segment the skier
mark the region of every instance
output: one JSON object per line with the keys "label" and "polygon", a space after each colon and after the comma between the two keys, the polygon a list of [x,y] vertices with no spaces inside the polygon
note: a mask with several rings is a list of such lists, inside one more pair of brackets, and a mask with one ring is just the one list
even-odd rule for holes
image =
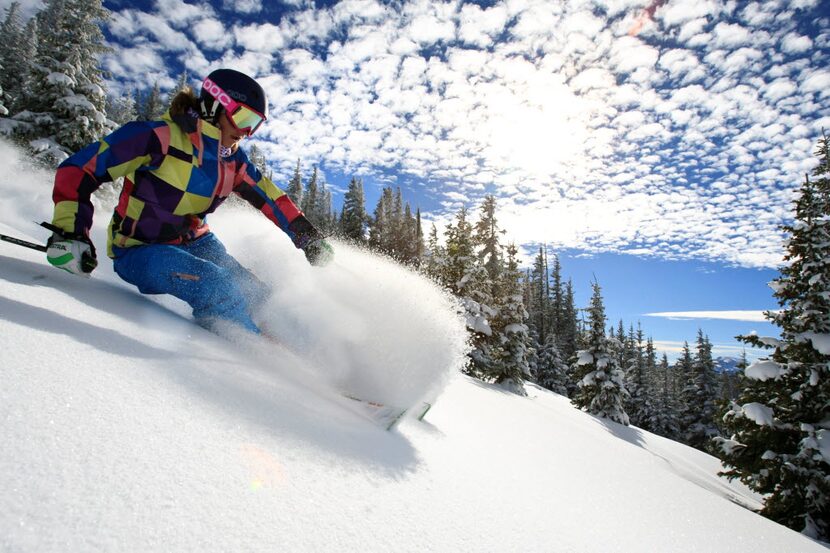
{"label": "skier", "polygon": [[232,257],[209,228],[205,220],[233,191],[258,209],[287,234],[312,265],[323,266],[333,258],[333,249],[284,192],[259,172],[239,146],[242,139],[253,134],[267,118],[268,107],[265,92],[253,78],[232,69],[218,69],[204,79],[198,99],[189,87],[178,93],[160,121],[131,122],[66,159],[57,170],[53,195],[55,205],[52,225],[54,232],[47,243],[47,259],[53,266],[86,277],[97,265],[95,249],[89,235],[93,214],[90,195],[104,183],[124,176],[124,184],[108,230],[107,249],[117,275],[146,294],[170,294],[189,303],[198,324],[211,329],[218,322],[233,323],[257,334],[261,331],[252,318],[252,310],[268,293],[268,287]]}

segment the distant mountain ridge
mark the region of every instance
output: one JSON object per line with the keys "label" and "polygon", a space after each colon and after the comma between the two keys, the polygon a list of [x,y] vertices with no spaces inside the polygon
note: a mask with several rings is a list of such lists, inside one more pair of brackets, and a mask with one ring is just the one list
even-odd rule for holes
{"label": "distant mountain ridge", "polygon": [[741,362],[741,358],[720,356],[714,359],[715,372],[720,373],[737,373],[742,370],[739,366]]}

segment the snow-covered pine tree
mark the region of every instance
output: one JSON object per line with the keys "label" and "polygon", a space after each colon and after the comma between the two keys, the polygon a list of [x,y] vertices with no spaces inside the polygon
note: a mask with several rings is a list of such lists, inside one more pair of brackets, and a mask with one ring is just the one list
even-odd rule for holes
{"label": "snow-covered pine tree", "polygon": [[615,334],[613,327],[610,327],[608,337],[610,342],[614,347],[614,351],[617,357],[617,362],[621,369],[625,371],[628,363],[633,351],[633,340],[629,340],[626,334],[624,324],[621,318],[618,324],[617,329]]}
{"label": "snow-covered pine tree", "polygon": [[491,283],[498,283],[501,279],[501,275],[504,265],[500,238],[503,233],[499,228],[496,217],[496,201],[494,195],[486,195],[482,204],[479,219],[475,226],[475,241],[477,245],[478,255]]}
{"label": "snow-covered pine tree", "polygon": [[631,424],[650,431],[650,421],[652,413],[651,397],[651,391],[648,385],[646,362],[643,341],[643,332],[639,323],[636,335],[632,325],[627,340],[627,362],[625,366],[625,385],[629,395],[625,404],[627,412],[630,418]]}
{"label": "snow-covered pine tree", "polygon": [[[1,84],[0,86],[0,116],[4,116],[8,115],[8,109],[4,106],[5,95]],[[0,73],[2,73],[3,69],[2,63],[0,66]]]}
{"label": "snow-covered pine tree", "polygon": [[325,182],[321,180],[320,187],[321,192],[319,195],[319,199],[316,216],[319,223],[319,228],[327,235],[331,234],[334,230],[334,224],[332,216],[332,197],[331,192]]}
{"label": "snow-covered pine tree", "polygon": [[407,249],[407,235],[402,195],[403,194],[399,186],[394,193],[391,209],[391,217],[388,230],[389,234],[387,241],[391,253],[396,259],[401,260],[402,254]]}
{"label": "snow-covered pine tree", "polygon": [[394,224],[394,217],[393,213],[394,201],[392,189],[387,187],[382,190],[382,191],[370,222],[369,235],[369,246],[374,250],[386,253],[390,253],[391,249],[390,238]]}
{"label": "snow-covered pine tree", "polygon": [[[25,120],[31,113],[27,104],[28,98],[26,92],[34,86],[33,79],[33,69],[38,50],[38,27],[37,18],[33,17],[29,21],[16,43],[11,45],[11,38],[0,48],[1,51],[10,53],[13,68],[17,64],[19,73],[14,73],[15,69],[10,69],[4,64],[4,75],[15,76],[11,94],[6,89],[6,99],[12,103],[6,105],[9,111],[7,120],[0,117],[0,134],[20,143],[23,147],[28,147],[27,134],[33,134],[34,126]],[[59,147],[55,145],[55,159],[61,158],[63,154]],[[19,114],[20,118],[15,117]]]}
{"label": "snow-covered pine tree", "polygon": [[406,265],[417,265],[419,245],[418,244],[418,225],[416,220],[412,213],[410,204],[407,202],[405,205],[403,219],[403,235],[405,239],[401,245],[402,249],[399,260]]}
{"label": "snow-covered pine tree", "polygon": [[[563,360],[567,360],[566,345],[566,338],[569,333],[568,327],[573,321],[567,321],[566,291],[562,281],[562,269],[558,254],[554,254],[552,264],[550,267],[550,281],[548,294],[550,299],[549,318],[548,318],[551,331],[557,338],[557,345],[561,353],[564,355]],[[574,332],[571,328],[570,332]]]}
{"label": "snow-covered pine tree", "polygon": [[529,315],[529,323],[539,344],[546,344],[548,336],[552,333],[548,323],[550,307],[548,276],[548,270],[544,253],[544,246],[540,246],[538,254],[534,260],[533,268],[528,277],[529,293],[527,299],[527,308]]}
{"label": "snow-covered pine tree", "polygon": [[111,129],[105,114],[106,95],[103,89],[103,80],[97,56],[106,50],[99,22],[109,17],[109,11],[102,7],[100,0],[47,0],[45,8],[36,15],[39,32],[38,51],[31,72],[31,80],[23,96],[24,111],[16,113],[15,119],[22,124],[16,129],[26,138],[40,160],[50,164],[59,161],[68,154],[99,138]]}
{"label": "snow-covered pine tree", "polygon": [[131,94],[123,94],[119,96],[108,96],[106,106],[107,117],[116,125],[119,126],[135,120],[137,116],[134,96]]}
{"label": "snow-covered pine tree", "polygon": [[780,339],[745,336],[742,340],[757,347],[774,348],[772,355],[753,363],[745,370],[744,388],[723,419],[731,438],[716,440],[727,478],[737,478],[765,496],[763,515],[816,539],[830,541],[830,399],[830,236],[830,142],[825,134],[818,144],[819,165],[813,171],[814,180],[806,177],[796,201],[793,223],[782,227],[787,234],[785,261],[781,276],[770,284],[781,308],[778,312],[766,312],[767,318],[782,330]]}
{"label": "snow-covered pine tree", "polygon": [[423,229],[420,208],[416,206],[415,225],[415,241],[413,255],[413,261],[416,267],[419,266],[425,250]]}
{"label": "snow-covered pine tree", "polygon": [[[476,258],[474,262],[475,270],[474,286],[469,296],[479,304],[492,309],[493,334],[484,339],[489,342],[486,347],[492,352],[491,359],[494,363],[500,355],[499,351],[506,338],[503,334],[505,326],[503,319],[498,319],[501,305],[508,300],[509,295],[500,287],[504,281],[504,263],[503,248],[500,242],[500,236],[504,233],[499,229],[496,214],[496,203],[494,195],[486,195],[479,211],[479,218],[474,227],[473,240]],[[488,374],[500,374],[502,370],[491,365]]]}
{"label": "snow-covered pine tree", "polygon": [[315,222],[320,201],[320,195],[318,179],[318,171],[316,165],[313,168],[312,175],[309,179],[306,185],[302,200],[301,208],[305,215],[313,222]]}
{"label": "snow-covered pine tree", "polygon": [[579,335],[578,324],[578,312],[576,306],[574,290],[572,281],[569,279],[565,286],[563,297],[563,306],[561,324],[557,326],[557,336],[559,348],[564,361],[571,365],[575,359],[577,348],[577,340]]}
{"label": "snow-covered pine tree", "polygon": [[538,349],[536,357],[537,377],[537,383],[541,386],[556,393],[567,397],[569,392],[568,387],[568,365],[563,359],[559,351],[555,334],[551,333],[547,335],[547,340]]}
{"label": "snow-covered pine tree", "polygon": [[6,11],[6,15],[3,22],[0,26],[0,36],[4,37],[0,45],[0,92],[0,107],[5,106],[6,110],[0,110],[0,115],[6,115],[18,108],[16,104],[26,86],[26,81],[31,69],[34,52],[27,52],[22,20],[20,14],[20,3],[16,1],[10,4]]}
{"label": "snow-covered pine tree", "polygon": [[507,390],[520,395],[526,395],[523,381],[531,377],[528,360],[531,350],[531,342],[526,323],[527,316],[521,291],[521,274],[518,265],[516,245],[512,244],[507,247],[507,256],[500,280],[495,287],[498,300],[498,312],[496,323],[500,342],[493,364],[494,372],[489,376]]}
{"label": "snow-covered pine tree", "polygon": [[364,189],[362,180],[353,177],[350,182],[344,198],[343,212],[341,218],[341,227],[340,232],[345,238],[359,245],[366,245],[366,228],[369,218],[365,208],[365,202]]}
{"label": "snow-covered pine tree", "polygon": [[595,280],[592,284],[593,293],[588,313],[589,327],[586,338],[585,348],[577,352],[577,359],[573,368],[578,388],[571,400],[578,407],[590,413],[626,425],[630,423],[623,404],[626,394],[623,372],[619,367],[614,353],[605,333],[606,317],[599,284]]}
{"label": "snow-covered pine tree", "polygon": [[303,185],[301,175],[300,161],[298,157],[294,173],[287,187],[286,192],[295,204],[302,207],[303,203]]}
{"label": "snow-covered pine tree", "polygon": [[732,400],[736,399],[742,386],[741,381],[743,378],[743,371],[749,364],[746,352],[744,349],[738,361],[736,367],[737,372],[727,370],[723,370],[721,375],[720,392],[721,399],[724,403],[724,409],[717,410],[722,413]]}
{"label": "snow-covered pine tree", "polygon": [[445,248],[440,244],[436,224],[431,225],[429,236],[428,236],[426,249],[422,257],[421,270],[432,279],[445,287],[449,288],[449,284],[443,278],[447,261]]}
{"label": "snow-covered pine tree", "polygon": [[684,341],[684,345],[680,356],[674,364],[674,394],[677,399],[678,437],[681,442],[686,443],[686,436],[689,429],[697,420],[698,415],[694,410],[694,402],[692,397],[696,392],[694,385],[693,360],[691,349],[687,341]]}
{"label": "snow-covered pine tree", "polygon": [[158,119],[164,112],[166,108],[161,92],[159,82],[155,81],[152,88],[146,92],[135,91],[136,104],[137,120],[142,121],[152,121]]}
{"label": "snow-covered pine tree", "polygon": [[684,413],[684,442],[693,447],[703,450],[708,450],[712,440],[718,433],[717,427],[714,421],[715,411],[715,406],[718,396],[710,343],[708,338],[699,329],[698,334],[696,352],[693,358],[691,368],[691,374],[683,391]]}
{"label": "snow-covered pine tree", "polygon": [[473,228],[467,219],[467,209],[463,206],[457,213],[453,224],[448,225],[445,232],[445,260],[441,280],[460,298],[465,309],[467,327],[471,332],[473,349],[470,354],[470,363],[464,371],[479,378],[486,378],[492,371],[494,353],[492,344],[496,339],[491,324],[497,314],[490,291],[492,287],[485,269],[478,262],[473,237]]}
{"label": "snow-covered pine tree", "polygon": [[249,147],[246,148],[249,161],[262,173],[267,175],[269,171],[266,159],[260,148],[253,143],[251,143]]}
{"label": "snow-covered pine tree", "polygon": [[676,402],[673,392],[673,373],[666,354],[664,353],[660,362],[656,367],[656,385],[654,389],[652,422],[650,428],[654,433],[668,438],[675,439],[679,433]]}
{"label": "snow-covered pine tree", "polygon": [[191,88],[189,75],[187,69],[184,69],[180,75],[174,88],[171,92],[171,99],[179,92],[183,91],[187,89]]}

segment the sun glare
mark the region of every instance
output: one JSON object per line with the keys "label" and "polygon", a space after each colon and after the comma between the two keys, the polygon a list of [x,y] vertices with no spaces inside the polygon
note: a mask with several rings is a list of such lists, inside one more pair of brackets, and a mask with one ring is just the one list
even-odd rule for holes
{"label": "sun glare", "polygon": [[544,183],[579,162],[588,134],[585,123],[584,108],[578,98],[565,88],[564,90],[548,90],[541,102],[507,102],[501,106],[494,106],[496,115],[489,120],[486,134],[488,141],[487,146],[493,160],[497,160],[503,170],[516,170]]}

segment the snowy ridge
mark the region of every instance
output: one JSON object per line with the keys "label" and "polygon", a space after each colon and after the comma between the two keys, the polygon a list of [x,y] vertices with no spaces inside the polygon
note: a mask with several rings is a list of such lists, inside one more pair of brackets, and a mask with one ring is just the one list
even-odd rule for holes
{"label": "snowy ridge", "polygon": [[[227,209],[210,220],[231,251],[276,287],[263,317],[290,348],[243,336],[228,341],[191,324],[186,307],[174,300],[142,297],[116,278],[106,260],[88,281],[51,269],[37,252],[0,242],[0,551],[520,551],[605,552],[826,551],[823,547],[744,508],[758,508],[760,501],[743,487],[716,477],[720,464],[710,456],[640,430],[597,419],[574,409],[567,399],[530,385],[527,399],[456,374],[465,349],[452,302],[419,277],[358,251],[338,247],[338,266],[316,271],[254,212]],[[0,232],[39,242],[44,238],[32,221],[49,217],[49,176],[29,171],[13,181],[0,180]],[[396,432],[385,432],[355,413],[336,389],[345,383],[399,402],[431,394],[439,397],[423,423],[406,419]],[[99,244],[108,212],[98,209],[94,239]]]}

